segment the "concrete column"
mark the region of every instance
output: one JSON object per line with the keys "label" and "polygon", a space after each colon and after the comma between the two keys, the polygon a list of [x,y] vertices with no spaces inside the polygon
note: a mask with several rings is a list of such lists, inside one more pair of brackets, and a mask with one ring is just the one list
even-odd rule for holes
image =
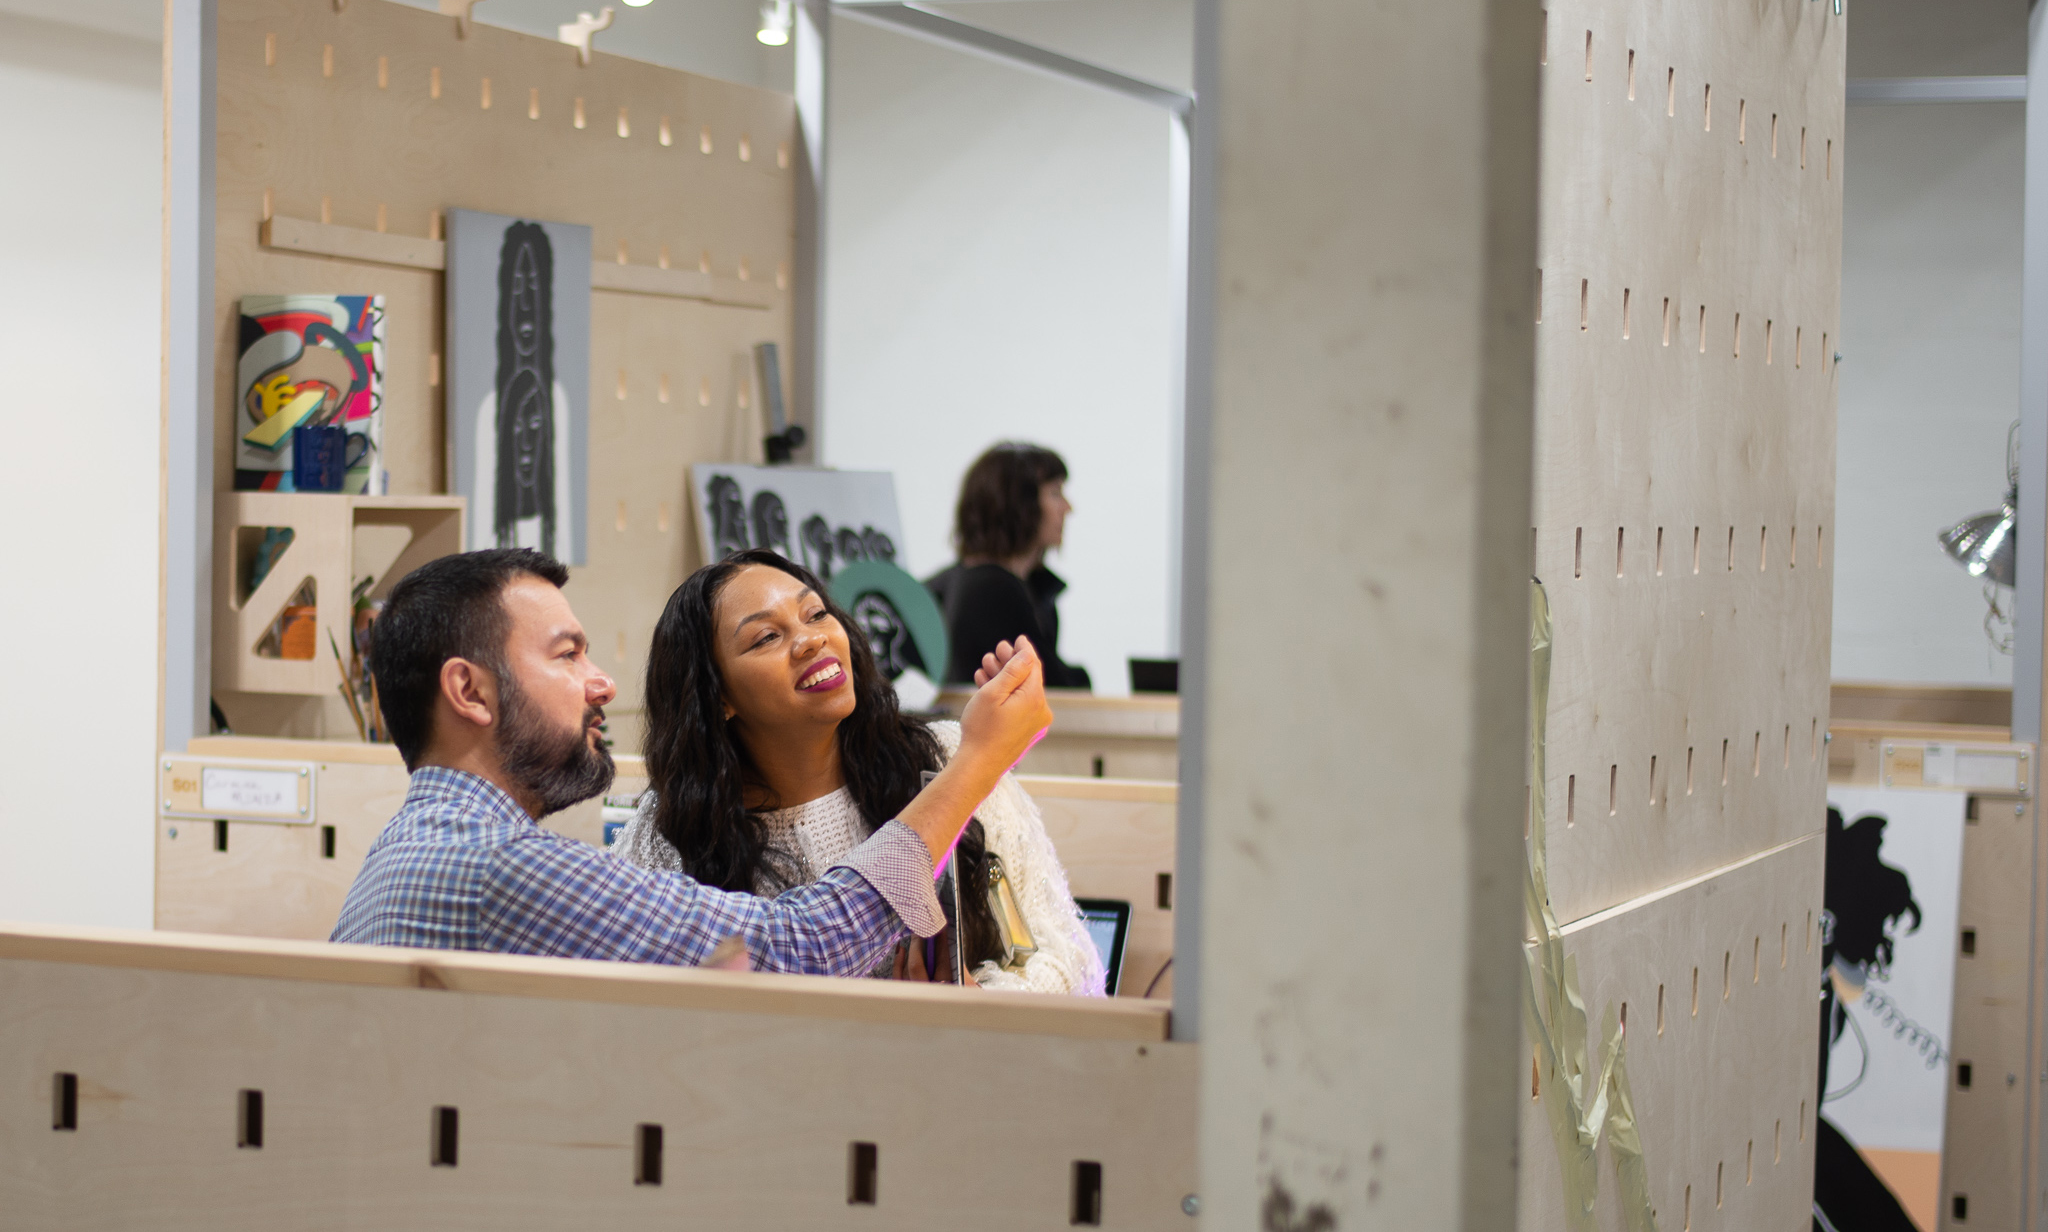
{"label": "concrete column", "polygon": [[192,736],[208,733],[210,696],[215,325],[214,285],[216,0],[170,0],[166,7],[165,70],[164,312],[163,317],[161,604],[160,748],[182,750]]}
{"label": "concrete column", "polygon": [[803,0],[795,6],[795,92],[800,136],[794,262],[794,311],[789,422],[805,424],[809,439],[797,453],[798,460],[813,461],[824,457],[824,321],[827,227],[828,223],[826,171],[829,100],[830,4],[825,0]]}
{"label": "concrete column", "polygon": [[1194,971],[1178,970],[1184,1031],[1202,1043],[1201,1216],[1205,1226],[1230,1229],[1510,1228],[1514,1214],[1519,1012],[1536,240],[1538,6],[1512,0],[1200,0],[1188,425],[1188,532],[1189,808],[1184,836],[1200,919]]}
{"label": "concrete column", "polygon": [[[2029,16],[2021,324],[2019,492],[2015,531],[2016,575],[2013,651],[2012,740],[2039,744],[2043,741],[2044,677],[2048,672],[2048,545],[2048,223],[2048,5],[2032,3]],[[2028,979],[2028,1052],[2021,1138],[2021,1227],[2048,1230],[2048,1133],[2044,1133],[2044,1099],[2048,1099],[2048,922],[2048,852],[2042,843],[2040,794],[2026,802],[2032,854]]]}

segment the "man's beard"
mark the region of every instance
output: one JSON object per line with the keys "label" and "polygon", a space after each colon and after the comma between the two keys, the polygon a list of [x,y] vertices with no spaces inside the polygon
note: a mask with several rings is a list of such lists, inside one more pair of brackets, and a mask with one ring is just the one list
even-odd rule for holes
{"label": "man's beard", "polygon": [[540,816],[550,815],[603,792],[614,780],[614,762],[609,750],[600,743],[593,746],[589,736],[592,723],[602,715],[598,707],[587,708],[582,723],[571,733],[547,729],[508,672],[499,672],[501,713],[498,743],[504,772],[515,784],[540,804]]}

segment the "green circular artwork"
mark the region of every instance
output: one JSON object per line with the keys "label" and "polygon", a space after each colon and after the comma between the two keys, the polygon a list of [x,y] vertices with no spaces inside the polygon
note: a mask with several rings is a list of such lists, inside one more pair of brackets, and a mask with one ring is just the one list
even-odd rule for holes
{"label": "green circular artwork", "polygon": [[935,683],[942,678],[948,659],[948,640],[944,616],[931,592],[913,576],[893,563],[872,560],[851,562],[833,571],[829,584],[833,601],[852,615],[868,637],[879,667],[891,681],[913,667]]}

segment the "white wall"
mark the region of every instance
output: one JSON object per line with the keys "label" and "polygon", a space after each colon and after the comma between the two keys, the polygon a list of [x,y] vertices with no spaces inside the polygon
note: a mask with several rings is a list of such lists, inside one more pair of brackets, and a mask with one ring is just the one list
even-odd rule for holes
{"label": "white wall", "polygon": [[[1061,603],[1061,655],[1092,670],[1098,692],[1127,692],[1126,657],[1162,655],[1168,649],[1173,370],[1169,246],[1169,117],[1154,107],[841,19],[831,29],[824,461],[838,467],[894,470],[906,528],[905,564],[921,577],[951,561],[951,515],[960,476],[978,452],[999,439],[1027,439],[1061,451],[1071,471],[1066,547],[1049,562],[1072,585]],[[1189,4],[1107,0],[1084,5],[1051,2],[954,6],[952,14],[1172,85],[1184,84],[1192,61]]]}
{"label": "white wall", "polygon": [[[1850,107],[1844,147],[1844,273],[1836,529],[1833,675],[1837,679],[2010,684],[2011,659],[1992,650],[1984,633],[1982,585],[1941,553],[1935,533],[1966,516],[1995,508],[2003,493],[2006,431],[2017,415],[2024,108],[2019,104]],[[1864,0],[1857,8],[1849,49],[1851,77],[2023,73],[2025,5],[1998,0],[1962,0],[1936,5],[1900,0]]]}
{"label": "white wall", "polygon": [[2012,659],[1993,650],[1983,631],[1983,586],[1942,553],[1935,534],[1963,517],[1996,508],[2004,492],[2007,431],[2017,416],[2024,105],[2015,104],[1852,107],[1845,134],[1845,240],[1839,434],[1833,675],[1838,679],[2010,684]]}
{"label": "white wall", "polygon": [[7,181],[0,202],[0,370],[5,376],[6,449],[0,452],[0,525],[7,528],[6,582],[0,585],[0,642],[10,653],[0,680],[0,918],[147,928],[153,917],[153,775],[157,722],[161,126],[160,47],[148,39],[107,32],[107,27],[148,35],[162,27],[160,6],[96,3],[79,9],[100,31],[0,11],[0,163]]}

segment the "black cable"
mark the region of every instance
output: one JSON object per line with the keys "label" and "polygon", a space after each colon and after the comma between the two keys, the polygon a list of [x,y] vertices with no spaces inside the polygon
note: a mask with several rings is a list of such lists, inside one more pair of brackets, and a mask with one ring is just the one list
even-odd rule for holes
{"label": "black cable", "polygon": [[1149,999],[1160,981],[1173,964],[1173,960],[1170,956],[1148,984],[1142,997]]}

